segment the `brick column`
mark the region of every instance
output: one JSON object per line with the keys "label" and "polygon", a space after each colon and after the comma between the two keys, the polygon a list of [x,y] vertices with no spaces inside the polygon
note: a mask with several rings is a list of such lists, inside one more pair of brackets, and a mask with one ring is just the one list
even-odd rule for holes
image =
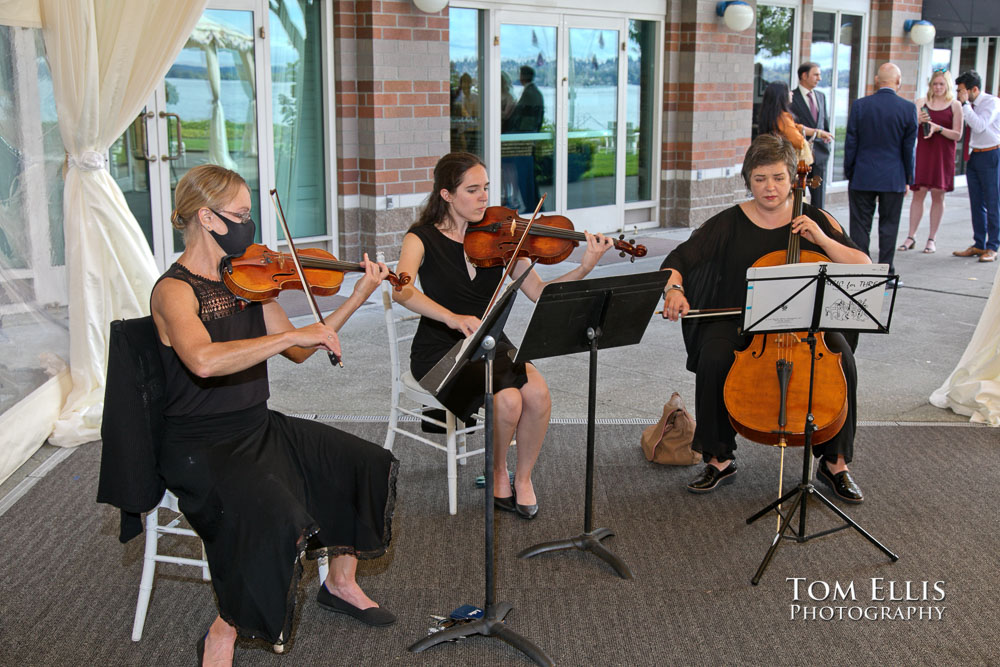
{"label": "brick column", "polygon": [[900,68],[902,75],[901,86],[898,92],[904,99],[913,100],[916,96],[919,53],[920,47],[912,43],[904,28],[905,21],[911,19],[920,20],[922,11],[922,0],[872,0],[867,65],[868,81],[865,82],[865,94],[870,94],[875,91],[874,78],[880,65],[886,62],[893,62]]}
{"label": "brick column", "polygon": [[437,15],[425,15],[408,2],[388,2],[376,0],[336,0],[335,36],[338,61],[336,101],[338,153],[337,177],[339,182],[340,247],[346,258],[360,258],[362,252],[384,251],[388,260],[397,258],[402,238],[432,186],[432,170],[439,157],[449,151],[449,43],[447,10]]}
{"label": "brick column", "polygon": [[752,26],[740,34],[729,30],[715,12],[716,0],[678,0],[670,3],[665,22],[664,101],[661,218],[666,226],[696,227],[715,214],[743,198],[745,191],[739,172],[744,154],[749,144],[753,104],[752,98],[755,31]]}

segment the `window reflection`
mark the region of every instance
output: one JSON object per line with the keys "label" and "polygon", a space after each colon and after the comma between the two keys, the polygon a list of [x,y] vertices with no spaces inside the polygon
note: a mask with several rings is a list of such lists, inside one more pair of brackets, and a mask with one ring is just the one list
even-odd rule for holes
{"label": "window reflection", "polygon": [[484,143],[484,126],[483,63],[484,56],[480,37],[483,11],[473,9],[451,8],[449,12],[450,94],[450,150],[470,152],[485,160]]}
{"label": "window reflection", "polygon": [[629,20],[628,59],[627,67],[628,79],[626,102],[626,202],[649,200],[652,196],[653,165],[656,154],[653,147],[656,89],[655,71],[656,57],[656,23],[652,21]]}
{"label": "window reflection", "polygon": [[501,205],[524,212],[533,211],[544,192],[548,194],[541,211],[553,211],[555,206],[554,117],[555,113],[557,34],[556,28],[551,26],[501,25],[500,34],[501,87],[504,73],[510,82],[510,94],[513,101],[513,109],[501,128]]}
{"label": "window reflection", "polygon": [[769,82],[781,81],[792,87],[792,56],[793,32],[795,8],[780,7],[761,4],[757,6],[757,12],[754,77],[753,137],[757,132],[756,124],[764,89]]}
{"label": "window reflection", "polygon": [[569,83],[567,173],[567,209],[582,208],[614,204],[616,199],[616,185],[618,117],[618,31],[583,28],[571,28],[569,32]]}
{"label": "window reflection", "polygon": [[[320,4],[303,0],[283,0],[271,3],[270,17],[271,35],[270,46],[275,172],[275,182],[292,236],[296,238],[324,235],[328,234],[324,149],[323,114],[323,76],[320,32]],[[247,126],[244,130],[243,143],[249,143],[255,135],[255,128]],[[255,120],[252,107],[247,110],[248,123]],[[283,240],[284,234],[279,224],[277,231],[278,238]]]}

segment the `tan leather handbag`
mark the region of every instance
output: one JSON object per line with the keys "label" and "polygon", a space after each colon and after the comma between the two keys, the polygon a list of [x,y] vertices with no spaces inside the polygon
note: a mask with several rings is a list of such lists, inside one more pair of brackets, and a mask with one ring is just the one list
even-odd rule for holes
{"label": "tan leather handbag", "polygon": [[641,444],[645,457],[652,462],[668,465],[692,465],[702,462],[702,455],[692,450],[692,443],[696,422],[687,411],[679,394],[675,392],[664,406],[662,415],[658,423],[651,426],[644,430],[641,439]]}

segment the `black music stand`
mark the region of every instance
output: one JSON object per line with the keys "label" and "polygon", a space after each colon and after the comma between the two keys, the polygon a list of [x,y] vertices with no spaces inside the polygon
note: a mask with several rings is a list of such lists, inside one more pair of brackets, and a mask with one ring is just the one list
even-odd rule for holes
{"label": "black music stand", "polygon": [[592,553],[606,562],[624,579],[632,579],[632,574],[627,564],[602,544],[601,540],[615,534],[608,528],[592,529],[593,505],[597,361],[597,350],[639,343],[660,298],[670,273],[665,270],[648,273],[548,284],[540,295],[517,355],[517,361],[550,357],[589,351],[589,379],[585,505],[584,510],[584,532],[574,537],[537,544],[520,552],[518,558],[528,558],[542,553],[574,548]]}
{"label": "black music stand", "polygon": [[[744,327],[743,333],[759,333],[800,332],[804,329],[785,320],[779,311],[786,311],[793,300],[815,287],[815,294],[810,309],[806,340],[810,349],[809,388],[804,436],[802,477],[798,485],[746,520],[748,526],[774,509],[781,519],[780,526],[752,580],[753,586],[758,584],[782,540],[787,539],[801,543],[851,527],[896,562],[899,557],[877,540],[815,488],[811,482],[812,435],[816,428],[812,411],[817,333],[826,330],[853,330],[876,333],[888,333],[898,276],[888,275],[873,279],[870,274],[840,272],[837,276],[831,277],[827,263],[794,265],[799,276],[755,278],[748,277],[748,290],[784,289],[789,295],[763,316]],[[840,526],[808,535],[806,529],[808,499],[811,495],[845,522]],[[891,285],[893,292],[885,325],[881,323],[862,300],[865,293]],[[791,519],[799,509],[799,526],[797,531],[791,527]],[[837,302],[831,304],[826,293],[827,286],[831,286]],[[786,514],[781,514],[780,505],[794,498]],[[784,405],[778,422],[783,425]],[[752,316],[748,307],[746,321]],[[784,535],[789,529],[793,535]]]}
{"label": "black music stand", "polygon": [[410,652],[419,652],[440,643],[474,635],[497,637],[524,653],[538,665],[550,666],[555,664],[542,649],[526,638],[506,627],[503,620],[512,609],[511,603],[495,603],[494,526],[493,478],[492,471],[494,454],[493,449],[494,398],[493,393],[493,365],[496,343],[502,333],[517,291],[525,277],[530,273],[530,269],[507,287],[494,306],[484,317],[480,326],[474,334],[457,344],[419,381],[422,386],[436,396],[467,363],[484,360],[486,364],[485,383],[485,420],[484,424],[486,483],[484,499],[485,599],[483,618],[452,626],[422,638],[408,647]]}

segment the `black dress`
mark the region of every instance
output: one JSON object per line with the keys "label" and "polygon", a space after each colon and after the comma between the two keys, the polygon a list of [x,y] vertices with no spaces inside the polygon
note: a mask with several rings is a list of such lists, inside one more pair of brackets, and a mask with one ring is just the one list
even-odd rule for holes
{"label": "black dress", "polygon": [[[418,271],[422,291],[435,302],[457,314],[482,317],[503,275],[502,267],[482,269],[477,267],[474,279],[469,277],[463,244],[448,238],[434,225],[425,225],[410,231],[423,242],[424,258]],[[443,323],[426,317],[421,317],[411,345],[410,366],[414,378],[422,378],[464,335]],[[485,362],[478,362],[467,366],[454,380],[444,387],[438,396],[438,400],[462,421],[482,406],[485,392]],[[493,392],[508,388],[521,388],[527,381],[525,363],[514,364],[512,360],[516,349],[507,337],[503,336],[497,344],[494,365]]]}
{"label": "black dress", "polygon": [[[266,362],[228,376],[200,379],[186,368],[173,349],[158,342],[166,376],[165,433],[157,464],[167,487],[177,495],[180,508],[205,545],[220,615],[244,636],[261,637],[272,643],[282,643],[289,638],[300,569],[299,556],[305,551],[311,556],[352,554],[362,559],[381,556],[389,546],[398,462],[391,453],[374,444],[320,423],[284,416],[267,408],[268,389]],[[215,343],[250,338],[266,334],[261,304],[241,304],[218,282],[199,277],[176,263],[163,275],[189,283],[199,301],[199,316]]]}
{"label": "black dress", "polygon": [[[684,242],[672,251],[660,266],[664,269],[676,269],[682,276],[686,297],[692,309],[742,307],[746,299],[746,270],[765,253],[788,248],[789,225],[773,229],[764,229],[754,224],[737,205],[710,218]],[[736,448],[735,433],[725,406],[723,391],[726,377],[734,361],[734,351],[745,349],[753,338],[739,334],[737,320],[692,319],[683,321],[682,329],[687,353],[687,369],[696,374],[696,427],[692,449],[701,452],[706,462],[714,456],[721,460],[731,459]],[[834,461],[839,454],[849,463],[852,459],[857,417],[856,412],[857,375],[852,346],[841,332],[827,332],[824,337],[827,345],[833,352],[839,352],[848,387],[848,411],[844,426],[832,439],[813,448],[814,454]],[[820,210],[804,202],[803,213],[814,219],[828,237],[852,249],[858,248],[845,234],[835,230]],[[820,248],[803,238],[800,242],[802,250],[821,252]]]}

